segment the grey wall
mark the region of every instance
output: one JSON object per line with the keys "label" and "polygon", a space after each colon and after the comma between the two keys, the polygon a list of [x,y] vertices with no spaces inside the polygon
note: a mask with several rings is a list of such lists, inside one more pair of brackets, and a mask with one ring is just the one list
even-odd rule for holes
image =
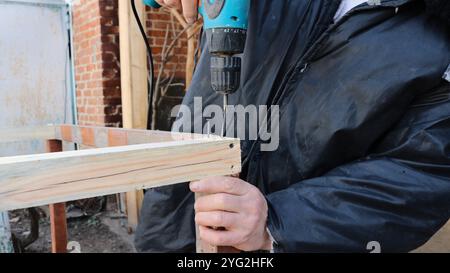
{"label": "grey wall", "polygon": [[[0,0],[0,128],[6,128],[55,123],[72,123],[71,84],[68,34],[67,30],[69,23],[66,6],[64,0]],[[44,151],[44,146],[42,142],[17,142],[6,145],[0,145],[0,156],[36,153]]]}

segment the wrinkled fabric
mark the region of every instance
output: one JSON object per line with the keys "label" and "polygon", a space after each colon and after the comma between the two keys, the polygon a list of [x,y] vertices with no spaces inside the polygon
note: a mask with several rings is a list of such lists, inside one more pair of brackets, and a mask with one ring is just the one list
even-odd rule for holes
{"label": "wrinkled fabric", "polygon": [[[450,63],[450,32],[447,25],[442,21],[427,15],[424,2],[416,0],[388,0],[377,6],[364,5],[356,8],[337,22],[332,21],[340,1],[326,0],[282,1],[256,0],[251,2],[251,8],[247,47],[243,56],[242,86],[237,93],[230,96],[230,104],[253,105],[278,105],[280,109],[280,147],[271,153],[260,150],[261,141],[241,140],[243,162],[242,179],[258,187],[266,196],[269,206],[268,228],[276,241],[275,252],[367,252],[367,244],[372,241],[379,242],[384,252],[405,252],[415,249],[427,241],[450,217],[450,86],[441,78]],[[139,251],[152,252],[166,252],[195,251],[195,234],[193,216],[193,195],[185,184],[150,190],[146,193],[139,226],[136,235],[136,246]],[[194,97],[202,97],[204,106],[214,104],[221,105],[222,97],[214,93],[210,86],[209,59],[208,48],[204,47],[192,83],[183,103],[192,109]]]}

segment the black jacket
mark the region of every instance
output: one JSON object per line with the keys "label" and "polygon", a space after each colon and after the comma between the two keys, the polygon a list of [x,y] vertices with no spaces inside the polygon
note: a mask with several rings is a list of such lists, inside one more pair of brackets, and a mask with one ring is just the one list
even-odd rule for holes
{"label": "black jacket", "polygon": [[[255,105],[280,105],[280,147],[274,152],[260,152],[260,141],[242,141],[243,169],[241,178],[259,187],[266,196],[269,204],[268,226],[277,243],[276,252],[364,252],[369,241],[379,241],[382,251],[395,252],[410,251],[425,243],[450,217],[450,87],[443,77],[450,63],[450,32],[447,24],[449,7],[448,1],[388,0],[377,6],[361,5],[336,23],[332,20],[340,1],[330,0],[256,0],[252,2],[246,52],[243,57],[242,88],[230,98],[230,104]],[[150,190],[146,193],[141,222],[136,233],[136,245],[139,251],[194,251],[193,195],[186,184]],[[194,97],[202,97],[204,105],[214,104],[221,105],[223,99],[210,89],[209,53],[204,49],[191,86],[183,102],[192,108]],[[440,13],[432,16],[428,13],[425,2],[433,7],[428,9]]]}

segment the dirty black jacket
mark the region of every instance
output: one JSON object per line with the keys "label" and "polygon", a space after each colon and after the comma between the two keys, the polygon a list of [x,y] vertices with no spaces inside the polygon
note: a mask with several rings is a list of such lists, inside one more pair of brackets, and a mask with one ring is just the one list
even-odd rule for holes
{"label": "dirty black jacket", "polygon": [[[242,88],[230,98],[230,104],[252,105],[280,105],[280,147],[274,152],[263,152],[259,149],[261,141],[242,141],[243,169],[241,178],[257,186],[266,195],[269,206],[268,227],[277,243],[275,252],[365,252],[368,242],[378,241],[383,251],[402,252],[413,250],[427,241],[450,218],[450,87],[443,77],[450,62],[450,38],[444,10],[449,11],[448,1],[390,0],[384,1],[378,6],[361,5],[337,22],[332,20],[340,1],[326,0],[256,0],[251,2],[251,13],[246,52],[243,57]],[[151,252],[194,251],[193,195],[186,184],[150,190],[146,193],[141,221],[136,234],[137,250]],[[221,105],[222,98],[214,93],[209,86],[209,53],[204,49],[191,86],[183,103],[192,108],[194,97],[202,97],[204,105],[214,104]],[[442,13],[431,15],[426,11],[434,9]]]}

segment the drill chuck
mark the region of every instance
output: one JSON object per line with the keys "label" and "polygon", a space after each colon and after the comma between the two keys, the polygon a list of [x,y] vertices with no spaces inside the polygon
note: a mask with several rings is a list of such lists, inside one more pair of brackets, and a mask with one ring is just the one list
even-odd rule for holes
{"label": "drill chuck", "polygon": [[226,95],[231,94],[237,91],[240,85],[241,64],[241,60],[239,57],[225,56],[211,56],[211,85],[213,90],[221,94]]}
{"label": "drill chuck", "polygon": [[231,55],[240,54],[244,52],[246,40],[247,31],[246,29],[228,28],[215,28],[213,29],[208,29],[205,31],[208,38],[209,44],[209,52],[213,54],[218,54]]}
{"label": "drill chuck", "polygon": [[241,68],[241,58],[234,56],[244,52],[246,40],[248,24],[248,15],[250,7],[250,0],[202,0],[201,12],[204,19],[204,27],[211,56],[211,86],[214,91],[221,94],[226,95],[232,94],[238,90],[240,86]]}

